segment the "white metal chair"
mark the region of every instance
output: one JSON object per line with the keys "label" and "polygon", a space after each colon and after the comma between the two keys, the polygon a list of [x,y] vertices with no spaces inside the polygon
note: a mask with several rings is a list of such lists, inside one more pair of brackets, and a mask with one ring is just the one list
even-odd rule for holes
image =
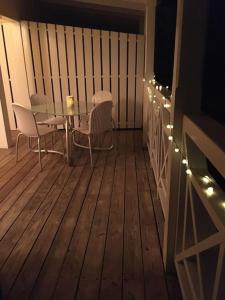
{"label": "white metal chair", "polygon": [[[42,113],[36,113],[35,115],[36,123],[39,125],[46,125],[51,126],[64,125],[65,123],[65,118],[61,116],[54,117],[50,117],[48,114]],[[48,97],[49,96],[38,94],[32,94],[30,98],[31,103],[32,107],[34,105],[38,105],[45,104],[50,101]]]}
{"label": "white metal chair", "polygon": [[[89,149],[90,153],[91,166],[93,166],[92,151],[93,150],[111,150],[113,147],[113,136],[112,115],[112,101],[105,101],[98,104],[91,110],[90,115],[88,126],[88,128],[78,127],[76,127],[73,131],[73,141],[75,145],[82,148]],[[98,135],[102,134],[107,131],[111,131],[111,145],[108,147],[92,147],[92,142],[91,140],[94,135]],[[88,140],[88,146],[83,145],[76,141],[75,133],[77,132],[87,136]]]}
{"label": "white metal chair", "polygon": [[103,90],[97,92],[93,95],[92,100],[92,102],[95,104],[102,103],[100,102],[107,101],[112,101],[112,95],[109,91]]}
{"label": "white metal chair", "polygon": [[[105,101],[112,101],[112,96],[111,92],[105,90],[101,90],[97,92],[92,96],[92,103],[96,104],[95,105]],[[83,115],[85,116],[81,116],[80,125],[80,126],[84,128],[86,127],[87,129],[88,125],[89,117],[91,115]],[[113,118],[113,125],[115,129],[115,124]]]}
{"label": "white metal chair", "polygon": [[39,153],[39,163],[42,170],[41,157],[41,152],[46,152],[57,153],[61,155],[64,155],[64,153],[58,151],[52,150],[42,150],[41,147],[41,137],[45,136],[50,133],[53,133],[57,129],[46,126],[41,126],[37,125],[34,115],[31,110],[28,109],[19,104],[14,103],[12,106],[16,117],[17,123],[17,127],[19,131],[19,134],[17,135],[16,148],[16,163],[18,160],[18,149],[20,136],[23,135],[29,138],[37,138],[38,144],[38,148],[37,152]]}

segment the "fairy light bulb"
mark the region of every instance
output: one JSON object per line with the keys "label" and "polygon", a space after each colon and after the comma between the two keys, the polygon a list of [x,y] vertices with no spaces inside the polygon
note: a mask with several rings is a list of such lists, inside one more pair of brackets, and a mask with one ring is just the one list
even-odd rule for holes
{"label": "fairy light bulb", "polygon": [[159,90],[162,91],[162,86],[159,86]]}
{"label": "fairy light bulb", "polygon": [[168,136],[168,140],[173,141],[173,136]]}
{"label": "fairy light bulb", "polygon": [[225,202],[224,202],[221,204],[224,209],[225,207]]}
{"label": "fairy light bulb", "polygon": [[173,129],[173,125],[169,124],[165,127],[167,127],[167,129]]}
{"label": "fairy light bulb", "polygon": [[142,80],[144,83],[146,81],[144,77]]}
{"label": "fairy light bulb", "polygon": [[169,86],[166,86],[166,89],[169,89]]}
{"label": "fairy light bulb", "polygon": [[192,175],[192,171],[189,169],[187,169],[186,172],[187,175]]}
{"label": "fairy light bulb", "polygon": [[152,80],[149,80],[150,85],[152,82]]}
{"label": "fairy light bulb", "polygon": [[177,154],[179,152],[179,148],[176,147],[174,150]]}
{"label": "fairy light bulb", "polygon": [[211,181],[209,177],[208,176],[204,176],[203,178],[202,176],[202,181],[206,184],[207,184]]}
{"label": "fairy light bulb", "polygon": [[214,188],[211,186],[207,188],[206,191],[206,192],[208,196],[212,196],[214,193]]}
{"label": "fairy light bulb", "polygon": [[187,159],[183,159],[182,162],[182,164],[187,165],[188,163]]}
{"label": "fairy light bulb", "polygon": [[170,106],[170,104],[164,104],[164,108],[169,108]]}
{"label": "fairy light bulb", "polygon": [[160,87],[156,86],[156,90],[160,89],[158,88]]}

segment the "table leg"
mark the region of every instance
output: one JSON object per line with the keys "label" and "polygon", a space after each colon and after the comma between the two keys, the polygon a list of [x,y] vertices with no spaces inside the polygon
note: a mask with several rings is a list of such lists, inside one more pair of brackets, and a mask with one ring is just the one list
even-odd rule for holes
{"label": "table leg", "polygon": [[70,153],[70,138],[69,134],[70,134],[69,132],[70,128],[69,130],[70,125],[69,122],[69,118],[67,115],[66,118],[65,129],[66,133],[65,131],[66,135],[65,134],[66,138],[66,160],[69,165],[71,160]]}

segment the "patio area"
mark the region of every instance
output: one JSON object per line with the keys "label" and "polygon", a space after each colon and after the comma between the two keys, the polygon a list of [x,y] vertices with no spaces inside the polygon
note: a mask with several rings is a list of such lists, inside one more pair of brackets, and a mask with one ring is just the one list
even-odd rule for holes
{"label": "patio area", "polygon": [[[141,147],[142,131],[138,130],[116,131],[117,148],[111,151],[94,152],[94,168],[91,170],[88,151],[74,148],[73,166],[66,165],[62,158],[51,153],[42,157],[44,171],[40,172],[37,155],[29,151],[26,138],[22,138],[20,150],[20,160],[15,166],[15,147],[8,150],[0,150],[1,161],[0,176],[1,181],[0,190],[1,207],[0,212],[0,273],[1,291],[3,298],[12,299],[108,299],[168,299],[168,292],[161,254],[158,231],[155,216],[158,208],[153,206],[154,202],[154,184],[152,171],[149,167],[147,152]],[[169,281],[168,288],[174,292],[170,299],[179,299],[176,289],[172,288]]]}

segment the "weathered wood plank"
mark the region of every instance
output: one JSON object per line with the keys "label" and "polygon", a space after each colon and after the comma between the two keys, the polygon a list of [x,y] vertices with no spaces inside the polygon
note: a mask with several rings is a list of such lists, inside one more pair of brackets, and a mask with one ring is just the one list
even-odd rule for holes
{"label": "weathered wood plank", "polygon": [[[73,196],[73,192],[79,182],[79,179],[84,167],[86,159],[82,158],[78,161],[78,165],[74,167],[69,179],[60,195],[58,200],[55,205],[43,229],[39,235],[29,255],[18,276],[15,284],[8,297],[12,299],[19,297],[23,299],[28,299],[36,279],[39,273],[46,256],[49,250],[64,216],[69,206]],[[32,268],[32,273],[29,272]]]}
{"label": "weathered wood plank", "polygon": [[75,230],[65,258],[57,284],[53,298],[56,299],[74,299],[75,294],[84,258],[91,228],[94,215],[98,198],[99,190],[101,185],[104,172],[105,163],[106,155],[107,155],[105,151],[100,157],[95,166],[93,173],[84,202],[82,210]]}
{"label": "weathered wood plank", "polygon": [[35,241],[43,227],[60,195],[72,171],[72,167],[66,165],[52,188],[50,192],[47,196],[45,200],[40,207],[26,230],[18,243],[11,253],[8,259],[1,270],[0,275],[0,281],[1,281],[3,297],[8,294],[21,268]]}
{"label": "weathered wood plank", "polygon": [[141,229],[142,247],[144,270],[145,290],[147,299],[167,299],[167,293],[165,277],[161,254],[160,250],[160,246],[156,223],[149,184],[148,176],[146,167],[144,154],[142,148],[142,138],[138,131],[134,138],[135,142],[135,150],[136,170],[137,174],[138,194],[139,200],[140,222]]}
{"label": "weathered wood plank", "polygon": [[[106,238],[109,213],[110,208],[115,166],[115,161],[116,155],[115,150],[109,154],[107,159],[103,178],[100,190],[95,214],[91,230],[90,236],[83,266],[81,276],[79,282],[78,292],[76,299],[82,299],[91,300],[98,299],[98,295],[101,277],[103,259],[104,257],[105,244]],[[93,259],[93,248],[95,252],[95,259]]]}
{"label": "weathered wood plank", "polygon": [[123,251],[123,237],[124,215],[124,201],[125,179],[125,149],[126,137],[123,131],[119,132],[118,152],[116,162],[114,180],[111,203],[108,228],[103,267],[102,275],[102,279],[99,298],[103,300],[104,299],[112,300],[113,299],[121,299],[122,291],[122,279]]}
{"label": "weathered wood plank", "polygon": [[140,232],[139,207],[138,199],[137,182],[135,161],[135,157],[133,141],[133,132],[129,131],[127,133],[126,160],[126,171],[125,204],[124,236],[124,255],[123,278],[123,299],[136,299],[140,300],[145,298],[144,288],[143,271],[142,250],[142,246]]}
{"label": "weathered wood plank", "polygon": [[50,171],[48,178],[44,182],[42,186],[39,189],[32,197],[21,213],[15,221],[11,226],[5,235],[0,242],[0,267],[2,266],[19,240],[29,224],[31,220],[37,211],[52,187],[59,174],[63,167],[60,161],[55,165],[53,165],[54,169]]}

